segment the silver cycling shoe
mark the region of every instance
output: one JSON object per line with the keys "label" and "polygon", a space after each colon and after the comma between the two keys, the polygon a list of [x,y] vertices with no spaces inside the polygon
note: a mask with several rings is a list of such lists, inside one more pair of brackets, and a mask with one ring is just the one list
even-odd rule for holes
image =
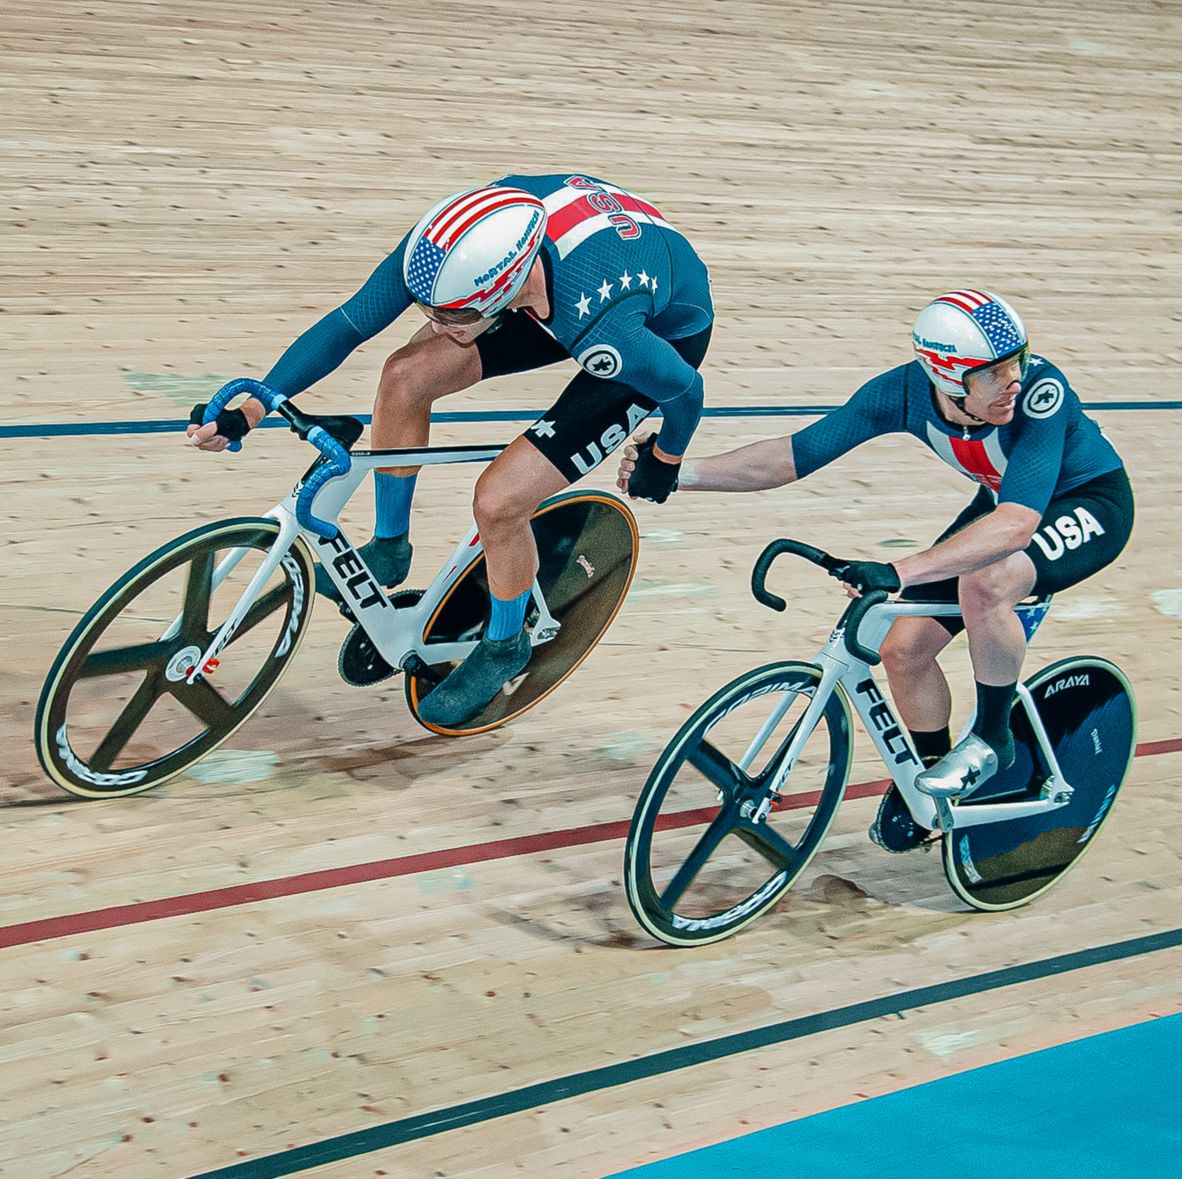
{"label": "silver cycling shoe", "polygon": [[1014,761],[1012,739],[1008,748],[1009,758],[1004,763],[992,746],[974,733],[970,733],[935,765],[916,776],[915,787],[923,793],[935,799],[959,799],[969,795],[1002,769],[1007,768]]}

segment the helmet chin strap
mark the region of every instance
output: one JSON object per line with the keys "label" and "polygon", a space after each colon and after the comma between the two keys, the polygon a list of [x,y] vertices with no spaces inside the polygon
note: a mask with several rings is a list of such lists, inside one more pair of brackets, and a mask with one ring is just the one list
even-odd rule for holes
{"label": "helmet chin strap", "polygon": [[958,410],[962,414],[978,424],[987,424],[984,420],[966,409],[965,402],[967,397],[967,393],[963,398],[955,398],[950,395],[950,399]]}

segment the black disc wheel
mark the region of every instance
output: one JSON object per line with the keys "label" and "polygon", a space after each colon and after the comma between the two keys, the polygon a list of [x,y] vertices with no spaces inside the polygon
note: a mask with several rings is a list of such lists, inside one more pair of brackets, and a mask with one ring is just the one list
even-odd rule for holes
{"label": "black disc wheel", "polygon": [[624,882],[629,905],[640,924],[656,938],[672,946],[693,946],[718,941],[740,930],[774,905],[798,878],[823,842],[844,792],[852,756],[848,702],[836,691],[829,697],[777,792],[775,781],[821,681],[821,670],[809,663],[785,662],[760,667],[734,680],[705,702],[687,721],[659,757],[640,794],[625,843]]}
{"label": "black disc wheel", "polygon": [[[1117,666],[1094,657],[1071,657],[1044,668],[1026,681],[1066,783],[1073,789],[1069,804],[1035,816],[956,829],[943,837],[945,871],[952,889],[976,910],[1003,910],[1023,905],[1046,891],[1067,873],[1091,845],[1111,812],[1135,749],[1136,706],[1129,682]],[[955,809],[991,803],[1039,799],[1050,771],[1023,704],[1016,700],[1010,717],[1017,751],[1014,766],[994,776]]]}
{"label": "black disc wheel", "polygon": [[[499,727],[535,705],[571,674],[603,636],[621,606],[634,574],[639,539],[635,518],[624,503],[607,493],[571,491],[545,501],[530,520],[539,555],[538,579],[549,610],[561,627],[556,637],[534,647],[531,660],[521,674],[513,678],[481,713],[457,728],[444,728],[421,721],[418,705],[457,664],[426,660],[427,666],[409,671],[404,680],[408,706],[417,720],[433,732],[463,736]],[[431,644],[480,639],[490,611],[486,564],[482,553],[451,586],[423,631],[428,654]],[[525,621],[531,627],[537,611]]]}
{"label": "black disc wheel", "polygon": [[40,761],[50,778],[69,792],[91,799],[144,792],[186,769],[233,734],[262,703],[294,656],[310,619],[313,600],[313,559],[303,539],[297,539],[262,588],[237,629],[203,674],[190,683],[188,677],[280,536],[277,522],[262,518],[240,518],[203,526],[168,543],[141,561],[105,592],[79,622],[54,661],[42,691],[35,719],[35,742]]}

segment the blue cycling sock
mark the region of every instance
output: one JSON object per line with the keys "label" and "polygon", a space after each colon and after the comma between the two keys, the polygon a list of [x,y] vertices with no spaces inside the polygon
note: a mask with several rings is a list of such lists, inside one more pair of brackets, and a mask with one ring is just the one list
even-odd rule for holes
{"label": "blue cycling sock", "polygon": [[491,615],[484,637],[491,640],[501,640],[513,637],[523,629],[527,604],[532,590],[527,590],[516,597],[506,600],[490,595],[491,607]]}
{"label": "blue cycling sock", "polygon": [[399,476],[379,471],[375,473],[376,518],[375,537],[386,538],[402,536],[408,533],[411,507],[417,475]]}

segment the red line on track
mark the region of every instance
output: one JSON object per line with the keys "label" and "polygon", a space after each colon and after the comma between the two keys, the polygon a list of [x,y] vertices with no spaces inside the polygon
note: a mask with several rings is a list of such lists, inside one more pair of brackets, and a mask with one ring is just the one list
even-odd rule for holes
{"label": "red line on track", "polygon": [[[549,851],[625,838],[629,822],[616,821],[370,862],[106,908],[0,927],[0,948],[13,947],[56,938],[197,913],[322,890],[492,860]],[[1182,738],[1138,744],[1134,756],[1150,756],[1182,750]],[[847,788],[846,798],[867,798],[883,793],[887,780],[883,779],[854,784]],[[804,806],[816,803],[817,792],[784,796],[782,806]],[[697,822],[697,812],[686,812]]]}

